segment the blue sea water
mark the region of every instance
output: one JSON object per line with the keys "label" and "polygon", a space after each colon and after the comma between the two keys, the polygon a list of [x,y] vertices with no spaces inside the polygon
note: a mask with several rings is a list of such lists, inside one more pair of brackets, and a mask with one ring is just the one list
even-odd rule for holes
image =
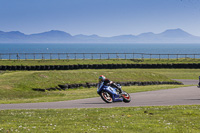
{"label": "blue sea water", "polygon": [[[38,44],[40,43],[34,44],[29,44],[31,43],[25,44],[26,43],[20,44],[6,44],[0,43],[0,49],[1,59],[8,58],[5,54],[3,58],[3,53],[54,53],[136,53],[157,54],[200,54],[200,44],[97,44],[68,44]],[[52,55],[54,59],[58,55]],[[79,58],[78,56],[76,57],[72,57],[75,58]],[[12,58],[18,58],[16,57],[9,57]],[[26,58],[32,58],[30,56]],[[151,56],[153,57],[151,58],[157,58],[155,57]],[[44,57],[47,58],[51,58],[49,57]],[[176,58],[175,56],[172,58]],[[35,58],[39,58],[41,57],[37,57]],[[130,58],[132,57],[128,57],[126,58]],[[63,58],[65,57],[60,57]],[[93,57],[96,58],[98,57]]]}

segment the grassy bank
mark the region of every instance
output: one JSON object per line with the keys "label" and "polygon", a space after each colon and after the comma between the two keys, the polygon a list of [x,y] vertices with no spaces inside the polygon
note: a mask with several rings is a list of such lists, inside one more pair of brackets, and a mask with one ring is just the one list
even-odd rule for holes
{"label": "grassy bank", "polygon": [[80,59],[74,60],[76,59],[64,60],[0,60],[0,65],[6,65],[10,66],[21,65],[27,66],[36,65],[69,65],[86,64],[169,64],[176,63],[174,64],[183,63],[200,63],[200,59],[195,59],[185,58],[183,59],[163,59],[143,59],[108,59],[92,59],[94,60],[89,59],[85,59],[85,60]]}
{"label": "grassy bank", "polygon": [[[171,79],[194,79],[198,80],[198,76],[200,75],[200,69],[115,69],[107,70],[81,70],[59,71],[11,71],[13,72],[8,71],[0,72],[0,103],[12,103],[35,102],[60,101],[67,100],[71,100],[85,98],[94,97],[98,96],[96,93],[96,88],[91,88],[89,89],[85,88],[75,89],[63,91],[54,91],[38,92],[32,91],[32,88],[43,88],[43,89],[51,87],[55,87],[59,84],[63,84],[70,83],[68,84],[79,83],[86,83],[84,82],[97,83],[98,81],[98,76],[103,74],[111,80],[116,82],[118,81],[122,82],[131,81],[171,81]],[[123,87],[127,92],[132,93],[142,91],[147,91],[172,88],[177,88],[181,86],[169,85],[171,86],[163,85],[164,86],[158,85],[160,86],[139,86]]]}
{"label": "grassy bank", "polygon": [[[85,88],[75,89],[63,91],[59,91],[37,92],[33,91],[32,88],[46,88],[55,87],[60,84],[64,84],[83,83],[87,82],[92,83],[98,83],[98,76],[103,74],[111,80],[116,82],[139,81],[172,81],[171,79],[163,75],[157,74],[150,71],[145,71],[138,69],[116,69],[114,70],[83,70],[61,71],[20,71],[6,72],[0,73],[0,103],[9,103],[32,102],[41,102],[54,101],[71,100],[85,98],[93,97],[97,96],[96,92],[96,88],[91,89]],[[171,86],[164,85],[164,86],[153,86],[147,87],[149,86],[143,87],[135,86],[129,87],[124,87],[125,90],[127,88],[129,93],[141,91],[151,90],[155,90],[179,87],[180,86],[175,86],[171,85]]]}
{"label": "grassy bank", "polygon": [[169,78],[172,79],[189,79],[198,80],[200,75],[200,69],[146,69],[148,70],[144,69],[143,68],[144,73],[146,71],[159,74],[164,75]]}
{"label": "grassy bank", "polygon": [[37,110],[0,110],[0,121],[1,125],[0,128],[0,132],[64,132],[70,132],[74,133],[85,132],[89,133],[92,132],[120,133],[122,132],[153,133],[168,132],[172,133],[189,132],[196,133],[200,132],[200,126],[199,122],[200,116],[200,111],[199,113],[200,105],[195,105],[191,106],[172,106],[140,107],[133,107],[111,108],[103,108],[81,109],[59,109]]}
{"label": "grassy bank", "polygon": [[[97,89],[95,88],[80,88],[78,89],[71,89],[64,91],[50,91],[44,92],[26,91],[12,90],[8,90],[0,91],[0,104],[21,103],[26,103],[45,102],[64,101],[71,100],[82,99],[86,98],[99,97],[97,93],[96,92]],[[140,92],[158,90],[164,89],[168,89],[182,87],[185,85],[152,85],[150,86],[135,86],[123,87],[122,89],[127,92],[129,93],[133,93]]]}
{"label": "grassy bank", "polygon": [[[35,102],[60,101],[67,100],[71,100],[85,98],[94,97],[98,96],[96,93],[96,88],[91,89],[83,88],[64,91],[37,92],[33,91],[32,92],[32,88],[44,88],[55,87],[59,84],[63,84],[70,83],[70,84],[77,83],[94,82],[94,83],[98,82],[97,77],[102,74],[106,76],[110,79],[116,82],[119,81],[123,82],[124,81],[171,81],[171,79],[198,79],[200,69],[114,69],[110,70],[108,69],[106,70],[84,70],[62,71],[26,71],[0,72],[0,103],[12,103]],[[162,86],[139,86],[123,87],[126,91],[130,93],[142,91],[147,91],[172,88],[177,88],[181,86],[169,85],[171,86],[164,85]]]}
{"label": "grassy bank", "polygon": [[5,89],[5,88],[10,89],[14,88],[20,90],[25,90],[33,88],[43,88],[54,87],[58,85],[59,84],[64,84],[85,83],[87,82],[92,83],[96,83],[98,82],[98,78],[100,75],[104,75],[111,80],[118,82],[139,81],[172,81],[172,80],[163,75],[157,74],[150,71],[145,71],[138,69],[117,69],[113,70],[81,70],[61,71],[20,71],[6,72],[1,74],[0,77],[0,88]]}

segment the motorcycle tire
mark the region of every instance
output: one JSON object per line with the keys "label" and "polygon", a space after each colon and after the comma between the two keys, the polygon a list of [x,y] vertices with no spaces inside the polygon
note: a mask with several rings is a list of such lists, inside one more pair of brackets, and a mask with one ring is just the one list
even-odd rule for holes
{"label": "motorcycle tire", "polygon": [[131,97],[130,96],[127,92],[123,92],[122,96],[123,98],[123,102],[128,103],[131,101]]}
{"label": "motorcycle tire", "polygon": [[112,103],[113,101],[112,97],[108,92],[104,91],[103,90],[100,94],[101,98],[107,103]]}

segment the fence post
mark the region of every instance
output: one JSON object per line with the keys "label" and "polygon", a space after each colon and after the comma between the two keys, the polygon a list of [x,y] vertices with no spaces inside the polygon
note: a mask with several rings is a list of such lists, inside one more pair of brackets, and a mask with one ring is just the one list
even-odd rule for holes
{"label": "fence post", "polygon": [[119,59],[119,57],[117,53],[116,54],[116,59]]}
{"label": "fence post", "polygon": [[44,56],[42,52],[42,61],[44,58]]}
{"label": "fence post", "polygon": [[17,52],[17,60],[19,60],[19,54]]}
{"label": "fence post", "polygon": [[93,54],[91,54],[91,57],[93,61]]}
{"label": "fence post", "polygon": [[50,52],[50,60],[52,60],[52,56]]}
{"label": "fence post", "polygon": [[178,53],[177,55],[177,61],[178,59]]}
{"label": "fence post", "polygon": [[85,60],[85,54],[83,52],[83,60]]}
{"label": "fence post", "polygon": [[69,56],[68,53],[66,54],[67,60],[69,60]]}

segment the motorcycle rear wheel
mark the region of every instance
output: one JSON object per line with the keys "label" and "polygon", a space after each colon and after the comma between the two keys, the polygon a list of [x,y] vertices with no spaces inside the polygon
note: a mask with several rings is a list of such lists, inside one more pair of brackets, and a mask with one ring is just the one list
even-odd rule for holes
{"label": "motorcycle rear wheel", "polygon": [[103,90],[100,94],[101,98],[107,103],[112,103],[113,101],[112,97],[108,92],[104,91]]}
{"label": "motorcycle rear wheel", "polygon": [[122,95],[123,99],[123,102],[128,103],[132,100],[131,99],[130,95],[126,92],[124,91]]}

